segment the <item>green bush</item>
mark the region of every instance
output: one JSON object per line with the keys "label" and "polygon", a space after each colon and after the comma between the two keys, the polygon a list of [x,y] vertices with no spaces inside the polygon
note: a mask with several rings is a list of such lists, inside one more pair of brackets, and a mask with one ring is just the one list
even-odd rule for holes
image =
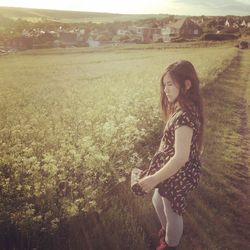
{"label": "green bush", "polygon": [[208,34],[203,34],[200,39],[203,40],[221,41],[226,40],[233,40],[238,38],[239,37],[233,34],[222,34],[206,33]]}

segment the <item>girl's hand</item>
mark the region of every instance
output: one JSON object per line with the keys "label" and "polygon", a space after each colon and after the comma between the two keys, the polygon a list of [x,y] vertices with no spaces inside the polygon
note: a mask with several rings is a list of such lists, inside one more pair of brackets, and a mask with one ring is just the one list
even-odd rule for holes
{"label": "girl's hand", "polygon": [[152,176],[147,176],[139,180],[138,184],[140,185],[143,191],[147,193],[151,191],[158,183],[154,176],[155,175],[150,175]]}

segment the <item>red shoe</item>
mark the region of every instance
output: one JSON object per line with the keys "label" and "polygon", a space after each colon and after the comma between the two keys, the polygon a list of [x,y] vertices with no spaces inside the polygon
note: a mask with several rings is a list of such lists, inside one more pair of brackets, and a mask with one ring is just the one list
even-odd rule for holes
{"label": "red shoe", "polygon": [[160,243],[159,246],[155,249],[158,250],[167,250],[168,249],[168,245],[167,244],[163,238],[160,239]]}
{"label": "red shoe", "polygon": [[161,237],[160,242],[159,246],[155,249],[158,250],[176,250],[176,247],[171,247],[166,243],[164,238],[162,238]]}

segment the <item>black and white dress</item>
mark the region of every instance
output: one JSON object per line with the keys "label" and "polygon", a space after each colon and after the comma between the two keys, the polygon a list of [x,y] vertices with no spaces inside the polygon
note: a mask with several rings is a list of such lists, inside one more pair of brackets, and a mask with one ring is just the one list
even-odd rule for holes
{"label": "black and white dress", "polygon": [[152,175],[164,166],[171,158],[175,152],[174,146],[175,140],[175,130],[179,127],[184,125],[193,128],[193,134],[191,144],[191,148],[189,158],[185,165],[180,168],[176,174],[158,184],[155,188],[159,188],[159,194],[169,200],[171,204],[172,210],[181,216],[185,211],[186,205],[187,207],[186,197],[189,192],[197,188],[200,177],[201,163],[198,152],[198,142],[197,138],[201,125],[196,107],[193,105],[187,110],[177,109],[171,116],[168,120],[163,132],[163,134],[159,148],[151,160],[148,172]]}

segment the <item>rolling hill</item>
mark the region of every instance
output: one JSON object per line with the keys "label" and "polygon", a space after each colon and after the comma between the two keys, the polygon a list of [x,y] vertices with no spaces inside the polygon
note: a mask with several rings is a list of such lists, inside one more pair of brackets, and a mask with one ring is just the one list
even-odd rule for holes
{"label": "rolling hill", "polygon": [[35,22],[39,21],[46,20],[65,22],[95,22],[95,23],[119,21],[133,21],[141,19],[156,18],[163,18],[168,16],[168,14],[122,14],[108,13],[92,12],[70,11],[55,10],[41,9],[18,8],[10,7],[0,7],[0,18],[16,19],[20,18],[29,21]]}

